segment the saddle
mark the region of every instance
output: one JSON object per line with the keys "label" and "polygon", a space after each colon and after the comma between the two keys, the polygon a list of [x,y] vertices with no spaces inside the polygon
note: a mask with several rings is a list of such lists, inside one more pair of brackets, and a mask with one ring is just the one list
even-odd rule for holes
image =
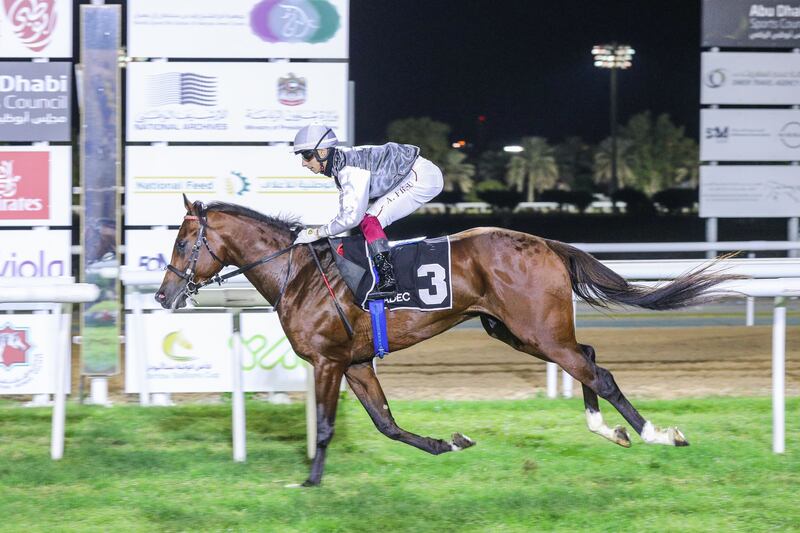
{"label": "saddle", "polygon": [[[391,259],[394,266],[398,292],[394,298],[383,300],[388,309],[413,309],[423,311],[432,311],[452,308],[452,293],[449,236],[430,239],[405,241],[397,243],[390,250]],[[355,302],[364,310],[369,310],[368,294],[375,288],[376,276],[363,234],[349,237],[329,239],[337,266],[352,294]]]}

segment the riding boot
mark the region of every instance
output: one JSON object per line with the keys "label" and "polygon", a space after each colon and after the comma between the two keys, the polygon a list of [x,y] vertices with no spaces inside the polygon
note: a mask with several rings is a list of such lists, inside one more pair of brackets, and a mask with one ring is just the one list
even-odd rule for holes
{"label": "riding boot", "polygon": [[390,259],[390,251],[384,251],[376,254],[371,258],[378,272],[379,279],[373,292],[368,295],[368,300],[389,299],[397,295],[397,286],[393,266]]}

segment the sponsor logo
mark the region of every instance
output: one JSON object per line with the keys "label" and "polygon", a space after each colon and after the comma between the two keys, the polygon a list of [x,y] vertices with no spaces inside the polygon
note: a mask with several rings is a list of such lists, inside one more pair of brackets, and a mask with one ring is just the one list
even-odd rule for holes
{"label": "sponsor logo", "polygon": [[228,194],[238,196],[244,196],[250,189],[250,184],[248,179],[241,173],[236,171],[232,171],[226,181],[226,187]]}
{"label": "sponsor logo", "polygon": [[45,152],[0,152],[0,219],[8,220],[41,219],[49,217],[49,154]]}
{"label": "sponsor logo", "polygon": [[148,364],[148,378],[153,379],[215,379],[219,377],[219,372],[214,369],[212,363],[203,361],[197,356],[193,355],[196,350],[192,343],[187,340],[180,329],[166,334],[162,340],[161,346],[164,357],[154,364]]}
{"label": "sponsor logo", "polygon": [[23,278],[46,277],[54,277],[67,275],[67,271],[64,260],[50,260],[46,255],[45,250],[33,251],[32,255],[25,258],[18,258],[16,252],[12,252],[6,257],[2,252],[2,248],[0,248],[0,278],[23,277]]}
{"label": "sponsor logo", "polygon": [[51,42],[58,18],[55,8],[55,0],[3,0],[6,16],[16,37],[26,47],[35,52],[39,52],[46,48]]}
{"label": "sponsor logo", "polygon": [[143,112],[138,114],[134,122],[134,128],[138,130],[227,130],[229,126],[226,120],[229,110],[218,107],[217,77],[185,72],[169,72],[148,76],[147,102],[150,106]]}
{"label": "sponsor logo", "polygon": [[398,293],[395,297],[385,300],[387,304],[406,302],[411,302],[411,296],[410,292],[401,292],[403,293]]}
{"label": "sponsor logo", "polygon": [[180,330],[168,333],[165,337],[162,343],[162,348],[165,355],[170,359],[174,361],[179,361],[183,362],[197,359],[188,353],[193,349],[193,345],[185,338]]}
{"label": "sponsor logo", "polygon": [[28,360],[27,354],[31,346],[27,340],[27,329],[14,329],[7,323],[0,331],[0,366],[4,366],[10,368],[15,365],[28,365]]}
{"label": "sponsor logo", "polygon": [[285,77],[278,78],[278,99],[281,104],[289,106],[296,106],[302,104],[306,101],[306,79],[296,76],[291,72]]}
{"label": "sponsor logo", "polygon": [[165,258],[164,254],[159,253],[159,254],[152,256],[139,256],[138,266],[148,271],[153,271],[164,270],[168,264]]}
{"label": "sponsor logo", "polygon": [[709,127],[705,128],[705,138],[709,140],[711,139],[715,139],[719,141],[727,141],[729,137],[729,129],[726,125],[726,127]]}
{"label": "sponsor logo", "polygon": [[168,105],[196,105],[209,107],[217,105],[217,78],[213,76],[206,76],[194,73],[182,72],[170,72],[149,77],[149,84],[148,101],[151,106],[156,107]]}
{"label": "sponsor logo", "polygon": [[782,143],[789,148],[800,148],[800,122],[793,121],[785,124],[781,129],[778,135]]}
{"label": "sponsor logo", "polygon": [[136,176],[134,179],[134,193],[143,194],[176,193],[210,193],[215,192],[216,188],[215,184],[216,182],[215,178],[168,176]]}
{"label": "sponsor logo", "polygon": [[334,6],[326,0],[262,0],[253,7],[250,14],[250,24],[252,32],[265,42],[276,43],[280,42],[295,43],[299,42],[308,43],[319,43],[329,41],[340,28],[340,17]]}
{"label": "sponsor logo", "polygon": [[290,344],[285,336],[279,337],[276,341],[268,340],[266,336],[260,334],[256,334],[249,338],[242,340],[242,344],[246,351],[243,362],[242,369],[245,371],[251,371],[259,369],[264,370],[272,370],[279,366],[286,370],[293,370],[301,365],[301,361],[293,351]]}
{"label": "sponsor logo", "polygon": [[6,323],[0,330],[0,390],[12,390],[28,383],[41,372],[43,365],[43,354],[34,354],[29,338],[29,328],[15,328],[10,323]]}
{"label": "sponsor logo", "polygon": [[725,69],[718,68],[711,71],[706,74],[703,81],[706,86],[710,88],[717,88],[721,87],[726,84],[727,74]]}

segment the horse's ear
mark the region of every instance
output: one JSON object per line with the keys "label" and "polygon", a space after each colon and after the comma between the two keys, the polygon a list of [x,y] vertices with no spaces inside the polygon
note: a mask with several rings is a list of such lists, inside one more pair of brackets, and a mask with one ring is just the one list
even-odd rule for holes
{"label": "horse's ear", "polygon": [[186,209],[188,214],[194,214],[193,210],[193,206],[192,204],[184,193],[183,196],[184,205]]}

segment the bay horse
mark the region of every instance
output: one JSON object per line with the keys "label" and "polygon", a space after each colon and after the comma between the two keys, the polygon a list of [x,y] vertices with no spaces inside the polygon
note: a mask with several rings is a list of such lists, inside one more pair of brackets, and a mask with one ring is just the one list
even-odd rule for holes
{"label": "bay horse", "polygon": [[[590,255],[565,243],[499,228],[475,228],[451,236],[452,309],[437,311],[392,310],[387,319],[389,351],[398,351],[428,339],[477,316],[489,335],[525,353],[557,364],[582,384],[588,429],[623,447],[630,447],[630,438],[625,428],[607,426],[599,410],[598,395],[612,404],[646,443],[685,446],[689,443],[676,427],[660,429],[640,415],[619,389],[611,373],[597,364],[593,347],[576,342],[573,312],[573,292],[592,305],[606,307],[609,302],[655,310],[679,308],[709,300],[702,292],[731,277],[712,273],[702,268],[650,289],[632,285]],[[186,305],[186,300],[202,286],[211,283],[226,264],[245,268],[244,275],[276,310],[283,329],[296,354],[313,366],[317,407],[317,449],[305,487],[321,483],[327,448],[332,439],[341,380],[343,375],[380,433],[434,455],[466,449],[475,443],[458,432],[449,441],[417,435],[397,426],[372,365],[374,354],[370,316],[355,304],[333,262],[333,253],[325,240],[312,245],[327,270],[327,278],[322,276],[309,245],[292,246],[298,231],[296,221],[268,216],[235,204],[190,202],[184,194],[186,213],[176,238],[169,268],[154,298],[165,308],[175,309]],[[353,331],[351,338],[333,308],[333,300],[326,287],[327,281]]]}

